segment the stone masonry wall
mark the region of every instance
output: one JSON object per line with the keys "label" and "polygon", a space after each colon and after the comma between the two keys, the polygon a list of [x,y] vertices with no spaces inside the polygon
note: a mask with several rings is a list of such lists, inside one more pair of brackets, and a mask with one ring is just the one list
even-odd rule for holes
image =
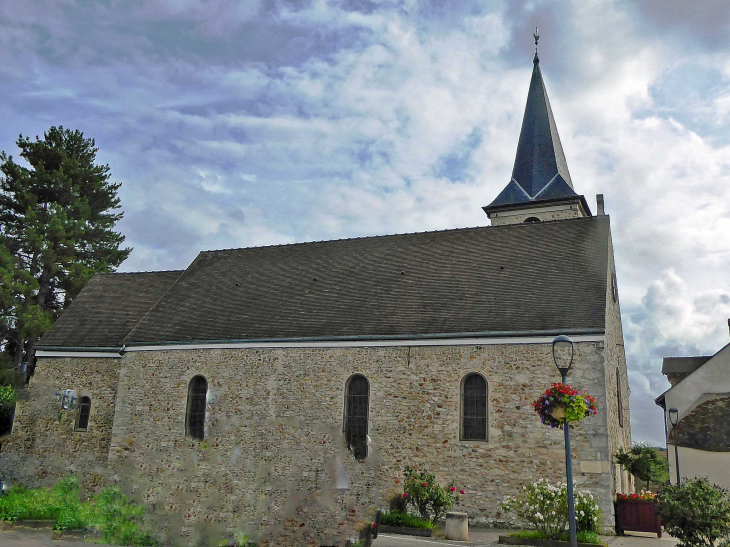
{"label": "stone masonry wall", "polygon": [[[630,392],[620,310],[620,301],[618,295],[618,287],[614,289],[613,285],[616,281],[614,255],[611,238],[609,234],[609,254],[608,261],[606,302],[605,381],[607,387],[606,400],[608,415],[609,451],[609,460],[613,462],[613,455],[620,449],[628,450],[631,444],[630,405],[629,407]],[[619,466],[615,465],[613,472],[614,484],[612,489],[614,494],[618,492],[633,492],[633,478]],[[621,397],[617,396],[619,383],[621,388]],[[622,420],[619,419],[619,412],[622,416]]]}
{"label": "stone masonry wall", "polygon": [[[20,482],[28,486],[48,484],[64,474],[82,471],[88,474],[102,473],[106,467],[114,414],[114,403],[121,359],[107,358],[40,358],[28,387],[25,399],[18,402],[12,432],[0,440],[2,451],[0,458],[0,476],[11,483]],[[61,410],[60,402],[55,397],[56,392],[63,389],[75,389],[77,398],[88,395],[91,399],[90,417],[87,431],[74,431],[78,409]]]}
{"label": "stone masonry wall", "polygon": [[[124,355],[109,460],[121,480],[140,485],[140,497],[169,512],[170,531],[209,527],[236,528],[271,539],[283,529],[291,545],[333,541],[346,523],[367,518],[374,509],[387,507],[388,496],[402,492],[402,466],[423,464],[443,481],[452,481],[467,492],[458,508],[468,512],[472,522],[494,523],[503,518],[496,504],[505,496],[515,494],[527,481],[545,477],[553,481],[565,480],[563,432],[542,426],[530,405],[540,392],[560,378],[553,363],[550,344],[514,345],[296,349],[225,349],[131,352]],[[599,407],[599,415],[583,421],[572,429],[575,482],[597,496],[605,514],[611,515],[612,487],[606,405]],[[342,428],[346,379],[356,373],[366,375],[370,384],[369,434],[372,439],[370,456],[358,463],[343,447]],[[489,385],[489,441],[459,441],[460,382],[465,375],[474,372],[484,375]],[[578,343],[570,383],[605,400],[604,343]],[[199,373],[208,380],[206,439],[198,442],[184,436],[188,381]],[[336,491],[338,461],[343,464],[350,489]]]}

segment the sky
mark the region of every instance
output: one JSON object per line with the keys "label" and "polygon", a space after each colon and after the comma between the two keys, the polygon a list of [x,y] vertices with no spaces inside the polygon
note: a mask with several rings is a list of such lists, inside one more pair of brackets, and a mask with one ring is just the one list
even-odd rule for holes
{"label": "sky", "polygon": [[184,268],[202,250],[489,225],[481,207],[492,201],[510,179],[532,67],[534,26],[539,25],[541,67],[576,192],[585,195],[595,213],[595,195],[603,192],[611,220],[631,391],[633,439],[664,445],[663,415],[652,399],[669,387],[660,372],[662,356],[710,355],[729,342],[730,285],[730,2],[669,0],[480,1],[444,0],[235,0],[53,1],[0,2],[0,149],[17,156],[17,135],[36,136],[54,124],[80,130],[97,141],[99,162],[109,164],[126,214],[118,227],[134,250],[120,271]]}

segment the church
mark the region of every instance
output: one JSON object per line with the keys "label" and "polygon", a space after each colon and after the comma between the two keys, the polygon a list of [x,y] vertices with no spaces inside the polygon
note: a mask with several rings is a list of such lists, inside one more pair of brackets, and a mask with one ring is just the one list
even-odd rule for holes
{"label": "church", "polygon": [[404,466],[422,466],[466,492],[455,509],[467,512],[472,523],[492,524],[504,522],[497,503],[536,479],[565,480],[563,432],[543,426],[529,403],[560,377],[552,358],[552,339],[560,333],[572,337],[576,354],[568,382],[598,398],[599,413],[572,428],[574,481],[599,499],[606,528],[612,528],[614,494],[633,488],[626,473],[612,462],[615,451],[630,447],[629,390],[609,218],[599,193],[594,214],[585,197],[575,192],[536,53],[512,176],[504,189],[484,210],[492,226],[201,252],[184,271],[96,274],[41,341],[27,399],[19,403],[12,432],[1,440],[0,477],[33,486],[72,472],[83,474],[86,485],[117,480],[169,519],[159,525],[182,529],[210,524],[259,534],[285,530],[293,544],[334,541],[344,523],[367,518],[401,492]]}

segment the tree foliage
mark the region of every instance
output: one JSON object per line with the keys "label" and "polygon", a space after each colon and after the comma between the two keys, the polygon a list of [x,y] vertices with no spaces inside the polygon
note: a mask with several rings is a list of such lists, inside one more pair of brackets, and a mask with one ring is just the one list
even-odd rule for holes
{"label": "tree foliage", "polygon": [[668,468],[666,459],[661,456],[657,449],[642,443],[634,443],[628,453],[621,448],[614,456],[614,462],[621,465],[633,475],[646,483],[647,491],[651,482],[662,483],[666,481],[668,477]]}
{"label": "tree foliage", "polygon": [[667,532],[679,540],[680,547],[714,547],[720,539],[723,547],[730,545],[730,500],[727,490],[716,485],[710,484],[706,478],[689,479],[678,485],[666,485],[659,495],[659,511],[663,525]]}
{"label": "tree foliage", "polygon": [[113,229],[122,216],[117,192],[121,184],[112,182],[109,166],[96,164],[97,149],[93,139],[85,138],[82,132],[52,126],[41,138],[30,139],[21,135],[16,142],[26,166],[18,163],[8,154],[0,151],[0,330],[3,349],[13,357],[13,365],[18,366],[24,356],[32,364],[37,340],[95,273],[113,271],[130,253],[131,249],[121,247],[125,237]]}

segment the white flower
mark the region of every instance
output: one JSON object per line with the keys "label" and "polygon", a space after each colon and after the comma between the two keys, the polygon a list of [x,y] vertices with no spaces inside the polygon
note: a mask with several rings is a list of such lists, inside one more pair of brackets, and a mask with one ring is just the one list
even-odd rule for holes
{"label": "white flower", "polygon": [[598,519],[597,515],[596,517],[595,515],[593,518],[594,521],[597,521]]}
{"label": "white flower", "polygon": [[584,516],[584,512],[583,511],[579,511],[579,515],[582,516]]}
{"label": "white flower", "polygon": [[539,520],[543,520],[543,515],[539,512],[535,514],[535,517]]}

